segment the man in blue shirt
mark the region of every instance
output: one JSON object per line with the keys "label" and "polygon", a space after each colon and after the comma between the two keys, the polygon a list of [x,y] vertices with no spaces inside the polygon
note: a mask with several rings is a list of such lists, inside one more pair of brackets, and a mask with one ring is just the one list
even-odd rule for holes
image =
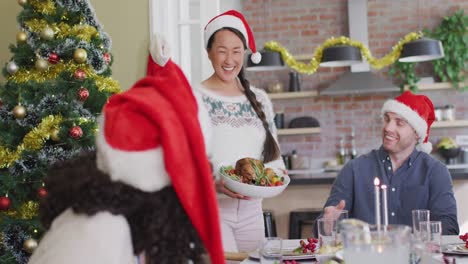
{"label": "man in blue shirt", "polygon": [[415,95],[407,91],[394,99],[386,101],[382,109],[383,120],[382,137],[382,146],[347,163],[340,172],[334,183],[329,197],[324,208],[324,216],[333,216],[337,210],[348,209],[350,218],[356,218],[373,224],[375,223],[374,182],[375,177],[379,178],[381,184],[385,184],[388,188],[388,224],[400,224],[412,226],[412,209],[429,209],[431,220],[442,221],[443,235],[457,235],[459,231],[456,203],[452,187],[451,175],[445,165],[428,154],[432,149],[431,143],[427,141],[431,124],[434,120],[434,107],[429,98],[423,95]]}

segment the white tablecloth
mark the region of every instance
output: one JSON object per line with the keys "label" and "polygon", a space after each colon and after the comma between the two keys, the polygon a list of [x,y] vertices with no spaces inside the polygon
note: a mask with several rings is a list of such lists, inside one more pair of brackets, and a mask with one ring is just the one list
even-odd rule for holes
{"label": "white tablecloth", "polygon": [[[458,236],[443,236],[442,239],[442,244],[460,243],[462,242],[459,238]],[[283,240],[283,247],[286,248],[294,248],[298,246],[299,244],[299,240]],[[468,264],[468,256],[464,257],[457,257],[456,260],[456,264]],[[259,262],[260,261],[254,259],[248,258],[241,262],[241,264],[258,264]],[[302,261],[299,263],[304,264],[310,264],[317,263],[313,260],[309,260],[311,261]],[[438,261],[433,262],[438,264]]]}

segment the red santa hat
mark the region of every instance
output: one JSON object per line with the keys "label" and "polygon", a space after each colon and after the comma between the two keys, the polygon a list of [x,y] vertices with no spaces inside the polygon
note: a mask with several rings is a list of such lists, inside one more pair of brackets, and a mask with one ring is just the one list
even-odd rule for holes
{"label": "red santa hat", "polygon": [[251,59],[253,63],[258,64],[261,60],[261,55],[256,49],[255,40],[251,29],[249,25],[242,14],[235,10],[229,10],[211,19],[205,27],[204,34],[205,48],[207,48],[208,42],[211,36],[220,29],[225,28],[232,28],[236,29],[241,32],[245,39],[252,53]]}
{"label": "red santa hat", "polygon": [[164,40],[151,48],[155,61],[150,56],[148,62],[147,77],[139,81],[130,89],[123,93],[112,96],[104,107],[100,128],[97,139],[98,168],[109,174],[112,180],[120,181],[147,192],[155,192],[167,186],[172,185],[181,203],[209,254],[212,263],[224,263],[217,203],[212,174],[207,156],[203,137],[197,116],[198,107],[191,88],[181,69],[168,57]]}
{"label": "red santa hat", "polygon": [[419,138],[417,149],[429,153],[432,151],[432,144],[428,140],[431,125],[435,119],[434,108],[432,101],[426,95],[416,95],[409,91],[406,91],[394,99],[389,100],[385,102],[382,108],[382,114],[389,112],[395,113],[405,118],[410,125],[414,128]]}

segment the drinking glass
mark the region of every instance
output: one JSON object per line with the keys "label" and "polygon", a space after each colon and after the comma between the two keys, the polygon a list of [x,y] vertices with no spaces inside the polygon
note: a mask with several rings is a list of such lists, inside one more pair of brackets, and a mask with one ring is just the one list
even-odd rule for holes
{"label": "drinking glass", "polygon": [[430,211],[425,209],[415,209],[417,210],[412,210],[412,219],[413,229],[413,233],[416,239],[418,239],[420,238],[420,234],[419,230],[420,226],[420,222],[426,221],[430,221]]}
{"label": "drinking glass", "polygon": [[265,264],[280,264],[282,261],[282,239],[278,237],[266,237],[268,238],[264,238],[261,244],[260,249],[260,263]]}
{"label": "drinking glass", "polygon": [[330,246],[335,246],[336,238],[337,222],[338,221],[332,218],[318,218],[317,221],[318,236],[320,248],[327,245]]}
{"label": "drinking glass", "polygon": [[337,245],[341,243],[342,241],[342,240],[339,228],[338,227],[339,222],[345,219],[349,219],[347,218],[349,217],[348,210],[344,210],[337,211],[335,216],[334,218],[336,219],[337,223],[335,227],[336,231],[336,243]]}
{"label": "drinking glass", "polygon": [[441,221],[424,221],[420,222],[420,237],[422,241],[425,245],[426,252],[433,253],[440,253],[440,250],[442,238],[442,225]]}

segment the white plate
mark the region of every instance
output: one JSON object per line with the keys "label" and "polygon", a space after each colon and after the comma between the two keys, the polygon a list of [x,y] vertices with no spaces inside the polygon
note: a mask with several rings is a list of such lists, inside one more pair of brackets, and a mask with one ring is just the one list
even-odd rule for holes
{"label": "white plate", "polygon": [[[315,254],[311,253],[303,254],[297,254],[292,252],[293,249],[285,251],[284,251],[282,259],[285,260],[298,260],[315,259]],[[256,259],[260,259],[260,255],[258,251],[258,250],[254,251],[253,251],[248,254],[250,258]]]}
{"label": "white plate", "polygon": [[283,185],[279,186],[259,186],[248,184],[242,183],[238,181],[232,179],[224,173],[222,173],[220,168],[220,173],[224,180],[225,186],[232,191],[240,194],[254,198],[267,198],[271,197],[276,196],[283,192],[290,182],[290,176],[281,174],[282,173],[275,170],[278,176],[284,177]]}
{"label": "white plate", "polygon": [[465,247],[465,243],[456,243],[452,244],[442,245],[442,253],[454,255],[464,255],[468,256],[468,249],[466,248]]}

